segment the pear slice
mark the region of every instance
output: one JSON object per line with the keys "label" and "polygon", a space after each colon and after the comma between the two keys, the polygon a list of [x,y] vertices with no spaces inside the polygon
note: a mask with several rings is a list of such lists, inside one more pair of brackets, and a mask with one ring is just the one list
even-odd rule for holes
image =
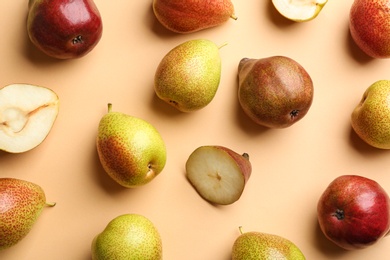
{"label": "pear slice", "polygon": [[228,148],[221,146],[201,146],[194,151],[189,157],[186,163],[186,171],[188,179],[199,195],[207,201],[215,204],[226,205],[231,204],[238,200],[241,196],[245,186],[251,174],[251,165],[248,154],[245,153],[241,155]]}
{"label": "pear slice", "polygon": [[327,0],[272,0],[273,5],[279,13],[288,19],[298,22],[302,22],[311,20],[318,16],[318,15],[327,2]]}
{"label": "pear slice", "polygon": [[32,149],[39,145],[46,137],[50,131],[58,114],[59,108],[59,99],[56,93],[49,89],[44,87],[26,84],[12,84],[0,89],[0,150],[12,153],[21,153]]}

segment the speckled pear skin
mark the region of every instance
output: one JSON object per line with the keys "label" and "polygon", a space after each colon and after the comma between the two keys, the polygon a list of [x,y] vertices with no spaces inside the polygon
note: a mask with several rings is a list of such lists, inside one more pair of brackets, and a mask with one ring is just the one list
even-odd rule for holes
{"label": "speckled pear skin", "polygon": [[276,235],[258,232],[248,232],[242,234],[238,237],[233,245],[232,254],[232,260],[254,260],[263,259],[294,260],[305,260],[306,258],[298,247],[288,239],[281,237]]}
{"label": "speckled pear skin", "polygon": [[258,59],[244,58],[239,62],[238,71],[238,96],[239,102],[245,114],[257,124],[270,128],[284,128],[289,127],[299,121],[306,115],[310,108],[313,100],[314,90],[312,79],[305,69],[297,62],[289,57],[281,56],[272,56]]}
{"label": "speckled pear skin", "polygon": [[155,73],[154,84],[155,92],[159,98],[183,112],[190,112],[198,110],[208,105],[213,99],[218,89],[221,75],[221,60],[219,52],[219,47],[211,41],[203,39],[196,39],[187,41],[175,47],[164,56],[159,65]]}
{"label": "speckled pear skin", "polygon": [[390,80],[380,80],[375,82],[367,88],[363,95],[361,100],[352,113],[351,118],[351,124],[353,129],[360,138],[371,146],[382,149],[390,149]]}
{"label": "speckled pear skin", "polygon": [[230,0],[216,0],[210,1],[188,0],[153,0],[153,10],[157,19],[163,26],[172,31],[178,33],[190,33],[221,25],[231,18],[235,20],[238,18],[234,14],[234,6]]}
{"label": "speckled pear skin", "polygon": [[111,104],[108,104],[108,114],[103,116],[99,124],[96,145],[99,158],[104,169],[111,178],[121,185],[127,188],[132,188],[147,184],[157,176],[162,171],[165,166],[166,160],[166,149],[165,144],[161,136],[154,126],[142,119],[131,116],[123,113],[111,111]]}
{"label": "speckled pear skin", "polygon": [[91,249],[93,260],[159,260],[163,258],[162,247],[162,242],[160,234],[152,222],[144,216],[136,214],[125,214],[115,218],[111,221],[109,223],[102,233],[99,234],[93,239]]}
{"label": "speckled pear skin", "polygon": [[8,248],[16,244],[27,235],[40,215],[42,210],[46,203],[46,200],[44,192],[42,188],[36,184],[27,181],[11,178],[0,178],[0,250]]}

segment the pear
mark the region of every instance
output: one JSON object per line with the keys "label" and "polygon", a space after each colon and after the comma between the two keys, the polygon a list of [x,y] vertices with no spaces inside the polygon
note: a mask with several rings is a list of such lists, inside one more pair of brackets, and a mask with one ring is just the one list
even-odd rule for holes
{"label": "pear", "polygon": [[164,168],[166,161],[166,148],[163,140],[157,129],[148,122],[142,119],[118,112],[111,112],[112,104],[108,104],[108,113],[100,120],[96,142],[97,150],[100,161],[104,169],[111,178],[121,185],[127,188],[134,188],[148,183],[156,177]]}
{"label": "pear", "polygon": [[102,20],[98,9],[93,0],[29,0],[28,6],[27,29],[30,40],[38,49],[49,56],[60,59],[80,58],[88,53],[97,45],[101,38],[103,29]]}
{"label": "pear", "polygon": [[268,259],[291,260],[305,260],[305,257],[301,251],[294,243],[287,239],[283,237],[277,235],[264,233],[260,232],[251,232],[243,233],[241,226],[240,229],[241,234],[235,241],[233,245],[232,252],[232,260],[249,260]]}
{"label": "pear", "polygon": [[45,205],[54,206],[56,203],[47,203],[44,191],[39,185],[23,180],[11,178],[0,178],[0,250],[8,248],[16,244],[26,236],[30,231],[40,215]]}
{"label": "pear", "polygon": [[327,0],[271,0],[275,8],[281,15],[290,20],[297,22],[304,22],[312,20],[317,17],[327,2]]}
{"label": "pear", "polygon": [[160,99],[173,106],[181,112],[192,112],[203,108],[209,104],[213,99],[218,89],[221,75],[221,59],[219,53],[219,47],[211,41],[204,39],[196,39],[187,41],[175,47],[164,56],[157,68],[155,75],[154,85],[156,94]]}
{"label": "pear", "polygon": [[374,147],[382,149],[390,149],[390,105],[388,101],[390,98],[390,80],[378,80],[368,87],[364,93],[361,100],[352,112],[351,119],[351,124],[353,129],[360,138],[368,144]]}
{"label": "pear", "polygon": [[48,135],[53,126],[59,111],[59,100],[58,96],[53,90],[44,87],[27,84],[11,84],[0,89],[0,150],[12,153],[19,153],[28,151],[36,147],[43,142]]}
{"label": "pear", "polygon": [[93,239],[91,248],[93,260],[121,260],[126,259],[149,260],[158,260],[162,259],[162,242],[160,234],[152,222],[147,218],[141,215],[135,214],[125,214],[117,217],[110,221],[104,230]]}
{"label": "pear", "polygon": [[241,107],[248,117],[258,124],[270,128],[285,128],[294,124],[303,118],[307,113],[311,106],[314,92],[312,79],[305,69],[297,62],[289,57],[281,56],[273,56],[265,58],[257,59],[242,58],[238,67],[238,78],[239,84],[238,97]]}
{"label": "pear", "polygon": [[186,163],[186,173],[189,181],[202,198],[212,203],[222,205],[228,205],[237,201],[241,196],[252,172],[252,167],[247,153],[240,154],[226,147],[215,145],[200,146],[192,152]]}
{"label": "pear", "polygon": [[190,33],[221,25],[231,18],[237,21],[237,18],[234,13],[234,6],[230,0],[196,1],[198,0],[153,0],[153,10],[157,19],[163,26],[172,31],[178,33]]}

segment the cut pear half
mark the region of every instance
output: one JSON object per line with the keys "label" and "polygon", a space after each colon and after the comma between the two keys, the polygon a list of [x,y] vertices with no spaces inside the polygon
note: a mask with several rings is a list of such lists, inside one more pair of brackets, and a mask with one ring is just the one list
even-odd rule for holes
{"label": "cut pear half", "polygon": [[12,84],[0,89],[0,150],[12,153],[21,153],[32,149],[39,145],[46,137],[50,131],[57,117],[59,110],[59,99],[56,93],[49,89],[44,87],[26,84]]}
{"label": "cut pear half", "polygon": [[251,172],[251,167],[248,155],[246,154],[240,155],[224,147],[218,146],[203,146],[196,149],[189,157],[186,163],[186,171],[188,180],[203,199],[215,204],[226,205],[231,204],[240,198]]}
{"label": "cut pear half", "polygon": [[327,2],[327,0],[272,0],[273,5],[279,13],[288,19],[298,22],[302,22],[311,20],[318,16],[318,15]]}

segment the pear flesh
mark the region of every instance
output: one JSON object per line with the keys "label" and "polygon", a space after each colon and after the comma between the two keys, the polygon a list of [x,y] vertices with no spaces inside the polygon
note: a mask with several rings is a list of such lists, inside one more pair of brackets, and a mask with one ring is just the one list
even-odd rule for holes
{"label": "pear flesh", "polygon": [[211,102],[216,94],[219,86],[221,74],[221,59],[219,53],[219,47],[211,41],[204,39],[196,39],[187,41],[175,47],[164,56],[157,68],[155,74],[154,85],[155,93],[159,98],[182,112],[192,112],[203,108]]}
{"label": "pear flesh", "polygon": [[59,99],[56,93],[49,89],[44,87],[25,84],[12,84],[0,89],[0,149],[12,153],[21,153],[32,149],[39,145],[48,135],[57,117],[59,110]]}
{"label": "pear flesh", "polygon": [[278,12],[286,18],[296,22],[303,22],[312,20],[317,17],[320,12],[327,2],[327,0],[272,0],[273,5]]}
{"label": "pear flesh", "polygon": [[91,248],[93,260],[119,260],[126,259],[149,260],[158,260],[162,259],[162,242],[161,237],[157,229],[149,219],[141,215],[135,214],[124,214],[110,221],[104,230],[93,239]]}
{"label": "pear flesh", "polygon": [[27,235],[30,231],[40,215],[45,205],[54,206],[55,204],[46,203],[46,199],[44,191],[39,185],[23,180],[11,178],[0,178],[0,251],[15,245]]}
{"label": "pear flesh", "polygon": [[166,28],[177,33],[190,33],[218,26],[224,23],[230,18],[236,20],[237,18],[234,14],[234,6],[230,0],[201,1],[191,0],[153,0],[153,11],[158,21]]}
{"label": "pear flesh", "polygon": [[383,149],[390,149],[390,106],[389,102],[390,96],[390,80],[380,80],[375,82],[366,89],[359,104],[354,109],[351,116],[351,124],[353,129],[360,138],[368,144],[376,148]]}
{"label": "pear flesh", "polygon": [[200,146],[192,152],[186,163],[186,174],[189,181],[202,198],[211,203],[222,205],[228,205],[234,203],[240,198],[249,179],[252,171],[252,167],[247,153],[240,154],[226,147],[215,145]]}
{"label": "pear flesh", "polygon": [[304,260],[306,259],[302,252],[294,243],[287,239],[283,237],[277,235],[264,233],[260,232],[252,232],[242,233],[242,228],[240,227],[241,234],[236,240],[233,245],[232,252],[232,260],[248,260],[269,259],[292,260]]}
{"label": "pear flesh", "polygon": [[147,184],[155,178],[164,168],[166,161],[166,149],[164,141],[156,128],[144,120],[123,113],[111,111],[112,104],[108,104],[108,113],[101,119],[98,129],[98,135],[96,139],[96,145],[100,161],[104,169],[111,178],[121,185],[127,188],[132,188]]}

